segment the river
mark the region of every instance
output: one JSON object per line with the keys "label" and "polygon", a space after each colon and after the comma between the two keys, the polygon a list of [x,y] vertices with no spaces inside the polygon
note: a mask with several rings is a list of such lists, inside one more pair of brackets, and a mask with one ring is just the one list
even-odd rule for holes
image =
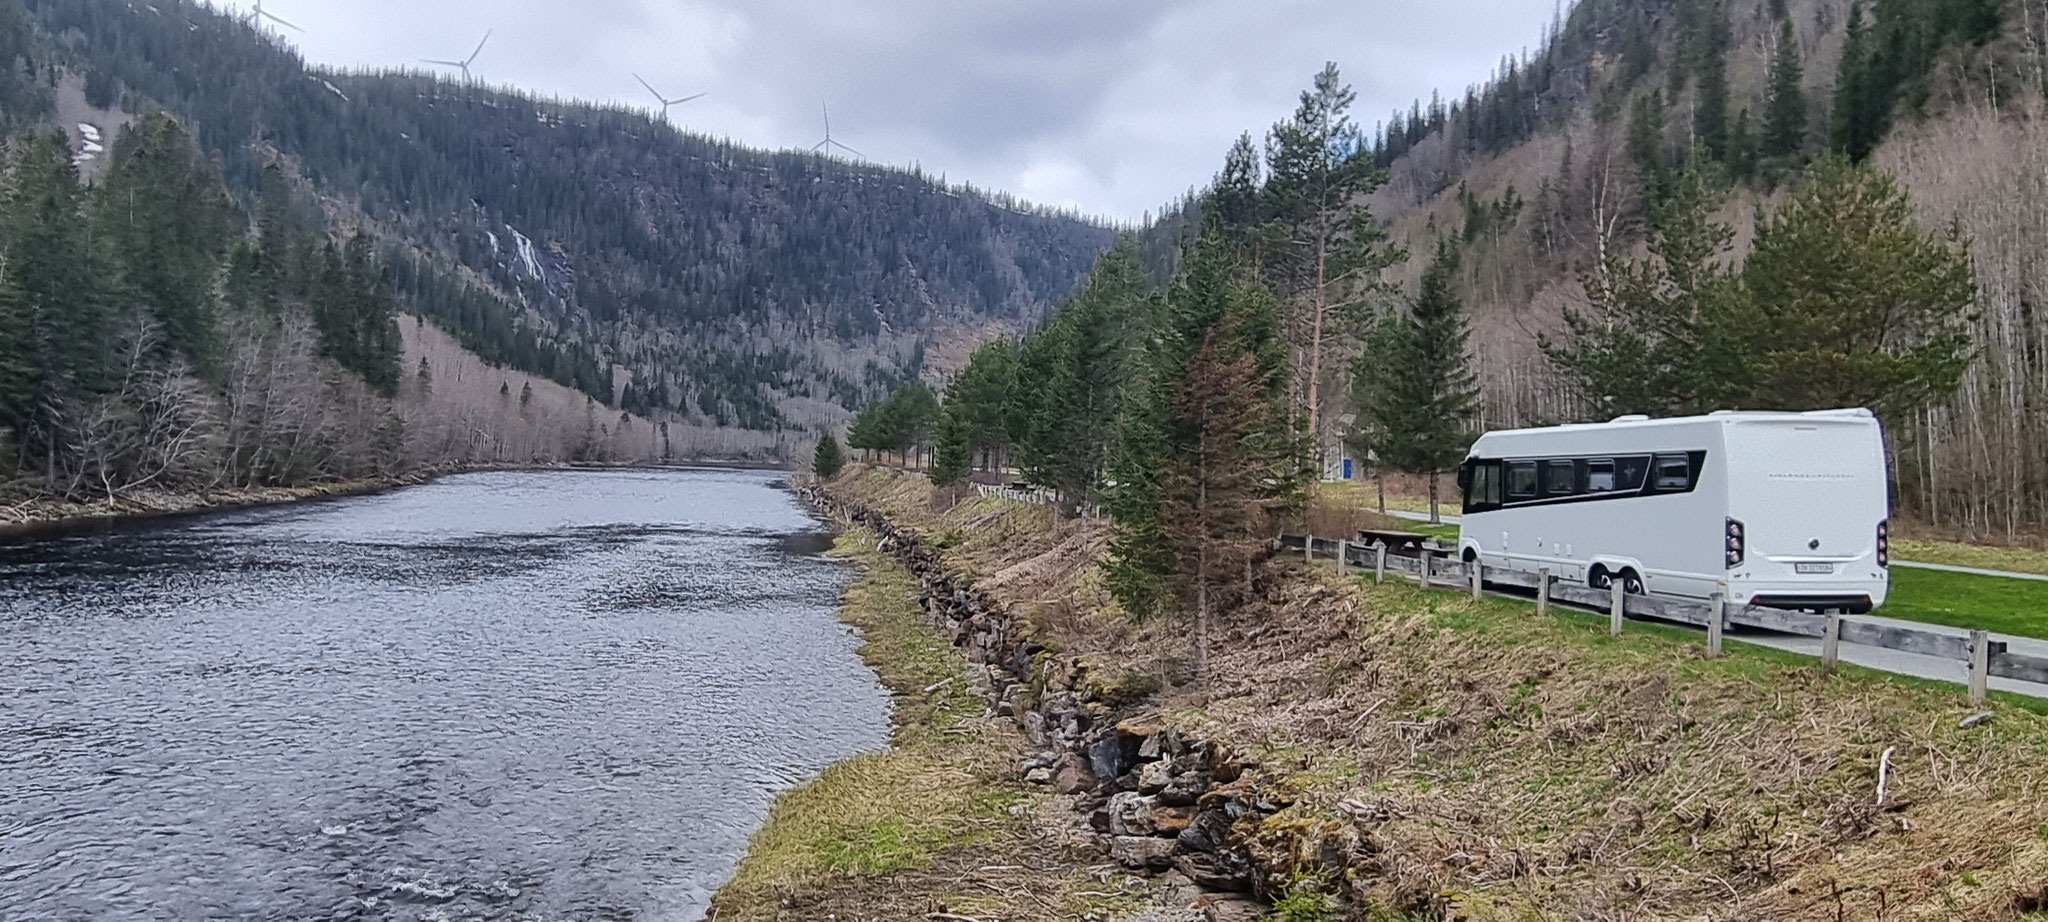
{"label": "river", "polygon": [[834,616],[849,568],[822,558],[822,528],[765,472],[694,470],[466,474],[383,495],[186,519],[0,546],[0,919],[694,920],[734,866],[775,795],[845,756],[886,746],[888,697],[854,653],[859,639]]}

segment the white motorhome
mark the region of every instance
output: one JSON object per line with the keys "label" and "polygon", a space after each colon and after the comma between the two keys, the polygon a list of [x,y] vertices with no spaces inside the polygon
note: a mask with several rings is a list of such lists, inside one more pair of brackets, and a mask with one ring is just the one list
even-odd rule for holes
{"label": "white motorhome", "polygon": [[1607,423],[1495,432],[1480,437],[1458,475],[1465,499],[1459,550],[1465,561],[1534,573],[1547,568],[1554,577],[1605,589],[1618,579],[1629,593],[1704,599],[1721,590],[1730,603],[1796,610],[1866,612],[1884,602],[1888,589],[1890,507],[1881,428],[1870,410],[1810,412],[1721,412],[1694,418],[1623,417]]}

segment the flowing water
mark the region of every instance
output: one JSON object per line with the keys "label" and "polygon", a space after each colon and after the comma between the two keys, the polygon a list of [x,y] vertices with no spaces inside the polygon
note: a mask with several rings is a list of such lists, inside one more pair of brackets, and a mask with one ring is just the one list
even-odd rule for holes
{"label": "flowing water", "polygon": [[0,547],[0,919],[696,920],[778,792],[853,753],[886,745],[887,699],[833,611],[849,571],[824,558],[821,527],[764,473],[720,470],[471,474],[380,496],[188,519]]}

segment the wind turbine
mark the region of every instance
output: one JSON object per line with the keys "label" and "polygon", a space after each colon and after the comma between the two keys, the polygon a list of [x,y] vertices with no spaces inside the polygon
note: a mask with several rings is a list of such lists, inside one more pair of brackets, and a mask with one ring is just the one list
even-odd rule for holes
{"label": "wind turbine", "polygon": [[866,159],[864,154],[834,139],[831,134],[828,108],[821,104],[821,110],[823,111],[825,132],[824,139],[810,149],[812,153],[824,152],[829,153],[832,149],[842,150],[852,154],[857,158]]}
{"label": "wind turbine", "polygon": [[661,105],[661,113],[664,123],[669,121],[669,109],[676,105],[689,102],[707,95],[709,91],[675,99],[666,98],[648,82],[635,73],[634,77],[640,84],[648,90]]}
{"label": "wind turbine", "polygon": [[477,58],[492,36],[494,30],[487,30],[486,35],[469,57],[460,61],[429,59],[422,59],[422,63],[458,68],[461,72],[464,81],[468,82],[472,79],[470,66]]}
{"label": "wind turbine", "polygon": [[251,24],[261,31],[266,20],[296,31],[304,32],[302,28],[284,19],[264,10],[262,0],[255,0],[252,11],[249,17]]}

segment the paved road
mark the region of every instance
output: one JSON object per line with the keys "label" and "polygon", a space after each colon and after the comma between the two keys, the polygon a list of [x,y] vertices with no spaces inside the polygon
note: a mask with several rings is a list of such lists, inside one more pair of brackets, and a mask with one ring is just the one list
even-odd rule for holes
{"label": "paved road", "polygon": [[[1988,569],[1904,560],[1893,560],[1893,566],[1950,572],[1992,577],[2048,582],[2048,575]],[[1429,517],[1426,513],[1413,512],[1401,510],[1390,510],[1388,515],[1408,521],[1427,522]],[[1442,515],[1441,520],[1444,525],[1460,525],[1461,517],[1453,515]]]}

